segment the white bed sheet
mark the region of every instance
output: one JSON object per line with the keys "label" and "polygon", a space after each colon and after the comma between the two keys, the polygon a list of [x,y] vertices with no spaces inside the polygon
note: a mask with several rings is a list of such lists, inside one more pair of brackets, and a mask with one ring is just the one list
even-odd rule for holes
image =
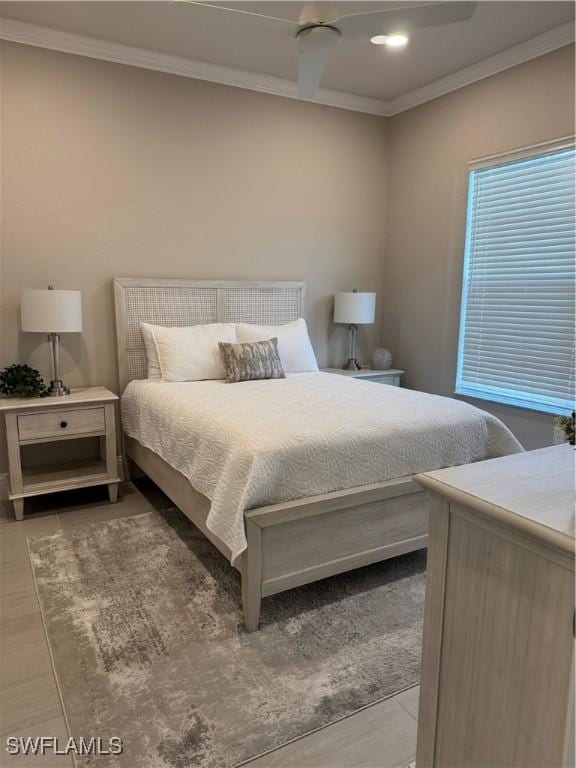
{"label": "white bed sheet", "polygon": [[212,501],[206,525],[231,549],[233,563],[246,547],[243,515],[246,509],[389,480],[417,473],[518,452],[523,449],[511,433],[497,418],[466,403],[453,399],[321,372],[293,374],[281,379],[226,384],[221,381],[167,383],[155,380],[131,381],[122,397],[122,418],[124,431],[187,477],[193,486]]}

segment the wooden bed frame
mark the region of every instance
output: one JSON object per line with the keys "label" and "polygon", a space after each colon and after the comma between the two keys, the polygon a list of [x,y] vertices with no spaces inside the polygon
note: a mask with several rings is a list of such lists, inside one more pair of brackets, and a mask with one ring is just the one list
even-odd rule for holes
{"label": "wooden bed frame", "polygon": [[[258,628],[261,598],[427,546],[428,506],[425,492],[409,477],[398,479],[249,510],[245,512],[247,548],[236,567],[242,574],[242,597],[246,628],[251,632]],[[142,321],[165,325],[187,325],[215,322],[251,322],[261,324],[280,324],[303,316],[304,284],[289,282],[203,281],[139,278],[115,278],[114,283],[119,373],[121,390],[132,379],[146,377],[146,360],[139,325]],[[124,454],[146,473],[223,554],[230,560],[230,549],[205,525],[211,501],[193,488],[186,477],[138,441],[124,436]]]}

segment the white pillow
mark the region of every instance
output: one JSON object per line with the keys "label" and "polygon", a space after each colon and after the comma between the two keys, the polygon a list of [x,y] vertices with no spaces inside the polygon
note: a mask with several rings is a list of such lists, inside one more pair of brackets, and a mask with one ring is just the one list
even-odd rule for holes
{"label": "white pillow", "polygon": [[165,327],[141,323],[141,326],[147,326],[146,331],[152,335],[162,379],[170,382],[215,379],[223,379],[225,375],[218,346],[219,341],[233,343],[237,342],[235,325],[218,323],[185,327]]}
{"label": "white pillow", "polygon": [[285,372],[292,373],[318,370],[318,366],[314,351],[309,337],[305,320],[301,318],[282,325],[274,325],[264,326],[248,324],[236,324],[238,342],[251,342],[268,340],[274,337],[278,338],[278,352]]}
{"label": "white pillow", "polygon": [[140,327],[144,343],[147,361],[147,374],[148,378],[162,379],[162,374],[152,330],[155,326],[140,321]]}

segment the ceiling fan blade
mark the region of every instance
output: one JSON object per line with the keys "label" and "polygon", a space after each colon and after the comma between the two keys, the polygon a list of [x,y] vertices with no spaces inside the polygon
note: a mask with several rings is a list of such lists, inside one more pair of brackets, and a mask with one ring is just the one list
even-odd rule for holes
{"label": "ceiling fan blade", "polygon": [[302,99],[312,99],[316,96],[320,83],[328,55],[328,50],[321,50],[317,51],[300,51],[298,65],[298,97]]}
{"label": "ceiling fan blade", "polygon": [[202,6],[219,10],[240,14],[270,21],[279,22],[290,26],[296,31],[300,26],[298,22],[292,20],[244,10],[235,7],[231,7],[216,3],[204,2],[201,0],[173,0],[176,2],[180,2],[188,5],[197,6]]}
{"label": "ceiling fan blade", "polygon": [[298,96],[302,99],[313,99],[317,93],[330,50],[341,41],[341,36],[337,29],[321,26],[302,30],[298,35],[299,54],[298,71]]}
{"label": "ceiling fan blade", "polygon": [[422,28],[438,26],[468,20],[473,14],[477,6],[477,2],[455,1],[382,11],[345,15],[332,22],[341,32],[346,39],[368,39],[373,36],[408,32]]}

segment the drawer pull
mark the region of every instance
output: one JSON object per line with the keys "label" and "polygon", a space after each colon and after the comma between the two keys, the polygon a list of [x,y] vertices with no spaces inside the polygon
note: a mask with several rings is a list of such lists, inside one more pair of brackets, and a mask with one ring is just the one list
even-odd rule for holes
{"label": "drawer pull", "polygon": [[62,428],[66,428],[68,425],[69,424],[65,421],[61,421],[60,423],[60,427]]}

